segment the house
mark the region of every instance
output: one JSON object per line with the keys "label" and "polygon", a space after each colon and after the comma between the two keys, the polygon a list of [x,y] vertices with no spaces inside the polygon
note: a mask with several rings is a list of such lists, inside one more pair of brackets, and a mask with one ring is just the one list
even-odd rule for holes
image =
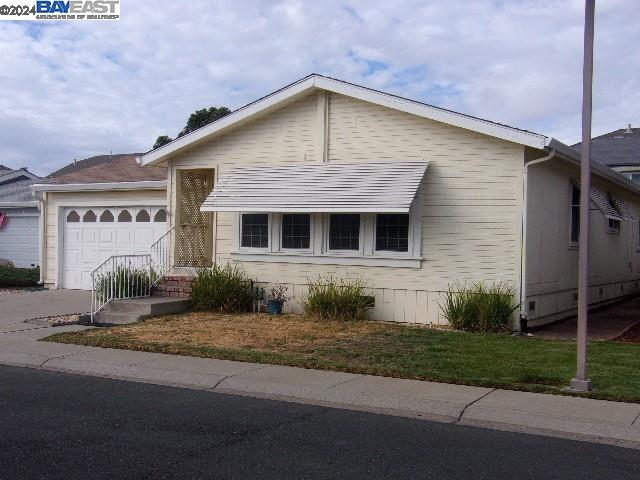
{"label": "house", "polygon": [[[621,129],[593,138],[591,142],[592,152],[593,158],[598,161],[640,184],[640,128],[632,128],[631,124],[628,124],[627,128]],[[579,150],[581,146],[581,142],[572,147]]]}
{"label": "house", "polygon": [[39,177],[30,172],[25,168],[15,170],[0,164],[0,258],[11,262],[17,267],[25,268],[40,265],[38,235],[39,228],[38,213],[38,200],[31,191],[30,186],[40,180]]}
{"label": "house", "polygon": [[166,169],[162,167],[142,166],[136,162],[137,154],[98,155],[75,162],[55,172],[31,188],[42,196],[41,213],[41,282],[50,288],[91,289],[90,274],[93,269],[112,255],[125,255],[146,254],[154,240],[165,233],[167,212],[166,181]]}
{"label": "house", "polygon": [[[302,79],[237,110],[211,124],[138,157],[143,168],[160,166],[167,188],[154,176],[154,189],[126,188],[109,179],[105,188],[75,186],[62,191],[47,190],[45,283],[52,286],[87,287],[87,273],[101,256],[79,259],[78,244],[87,212],[92,233],[104,209],[167,206],[167,234],[154,244],[173,275],[188,275],[213,263],[241,265],[257,282],[286,284],[294,298],[286,307],[297,312],[309,280],[323,273],[363,277],[375,298],[371,318],[401,322],[444,323],[439,307],[442,292],[456,282],[506,282],[516,288],[521,318],[536,326],[573,314],[576,310],[579,153],[553,138],[465,115],[316,74]],[[640,186],[604,165],[592,161],[591,218],[591,304],[600,304],[640,291],[640,248],[638,221]],[[71,274],[82,259],[82,277]],[[151,254],[148,266],[159,270]],[[99,237],[91,236],[88,244],[95,245]]]}

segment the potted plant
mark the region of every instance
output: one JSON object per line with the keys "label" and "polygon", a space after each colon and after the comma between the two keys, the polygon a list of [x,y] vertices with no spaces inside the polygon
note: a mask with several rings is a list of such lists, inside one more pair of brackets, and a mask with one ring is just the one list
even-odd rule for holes
{"label": "potted plant", "polygon": [[287,293],[288,288],[284,285],[277,284],[272,287],[270,294],[270,297],[268,301],[267,308],[269,313],[273,315],[277,315],[282,314],[283,308],[284,303],[288,300]]}

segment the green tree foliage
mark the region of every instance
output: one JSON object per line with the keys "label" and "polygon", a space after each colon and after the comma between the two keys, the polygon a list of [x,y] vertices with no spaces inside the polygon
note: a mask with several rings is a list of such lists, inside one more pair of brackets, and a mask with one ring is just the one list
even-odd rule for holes
{"label": "green tree foliage", "polygon": [[153,146],[153,150],[160,147],[172,141],[172,140],[173,139],[166,135],[160,135],[156,140]]}
{"label": "green tree foliage", "polygon": [[[190,115],[184,128],[178,134],[178,138],[187,134],[219,119],[231,113],[231,109],[224,107],[216,107],[204,108],[196,111]],[[153,149],[158,148],[172,141],[173,139],[166,135],[160,135],[157,139],[153,146]]]}
{"label": "green tree foliage", "polygon": [[196,111],[189,116],[186,126],[183,129],[177,136],[180,137],[200,128],[221,118],[232,112],[226,107],[211,107],[209,108],[204,108]]}

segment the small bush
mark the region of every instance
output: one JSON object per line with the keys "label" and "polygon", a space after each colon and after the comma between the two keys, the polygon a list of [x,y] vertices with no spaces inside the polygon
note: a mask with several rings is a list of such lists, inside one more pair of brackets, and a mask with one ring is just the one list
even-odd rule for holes
{"label": "small bush", "polygon": [[474,332],[502,332],[510,330],[512,313],[520,306],[514,303],[515,289],[507,283],[501,282],[487,285],[482,282],[478,282],[470,285],[456,283],[449,286],[440,305],[441,310],[444,316],[455,329]]}
{"label": "small bush", "polygon": [[40,271],[38,267],[30,268],[0,267],[0,288],[21,287],[33,287],[37,286],[39,279]]}
{"label": "small bush", "polygon": [[145,268],[137,267],[118,266],[115,270],[96,276],[94,287],[96,297],[99,303],[105,302],[109,297],[117,299],[143,296],[149,292],[150,284],[149,273]]}
{"label": "small bush", "polygon": [[339,319],[352,320],[363,319],[367,311],[373,307],[373,298],[365,294],[366,286],[362,279],[350,279],[346,278],[338,279],[330,275],[320,276],[314,280],[310,280],[308,284],[308,291],[303,300],[303,307],[306,314],[323,319],[341,320]]}
{"label": "small bush", "polygon": [[193,307],[198,310],[232,313],[250,311],[259,291],[255,288],[254,283],[240,267],[229,264],[222,267],[217,264],[210,268],[198,270],[197,274],[192,285],[192,295]]}

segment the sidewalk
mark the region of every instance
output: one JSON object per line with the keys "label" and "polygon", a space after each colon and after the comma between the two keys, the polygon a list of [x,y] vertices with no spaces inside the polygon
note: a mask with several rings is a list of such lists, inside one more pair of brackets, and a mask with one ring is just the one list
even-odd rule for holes
{"label": "sidewalk", "polygon": [[28,367],[211,391],[426,419],[436,421],[605,443],[640,449],[640,404],[633,404],[437,383],[278,366],[79,346],[36,341],[55,332],[82,329],[78,326],[45,328],[25,324],[23,329],[0,334],[0,364]]}

